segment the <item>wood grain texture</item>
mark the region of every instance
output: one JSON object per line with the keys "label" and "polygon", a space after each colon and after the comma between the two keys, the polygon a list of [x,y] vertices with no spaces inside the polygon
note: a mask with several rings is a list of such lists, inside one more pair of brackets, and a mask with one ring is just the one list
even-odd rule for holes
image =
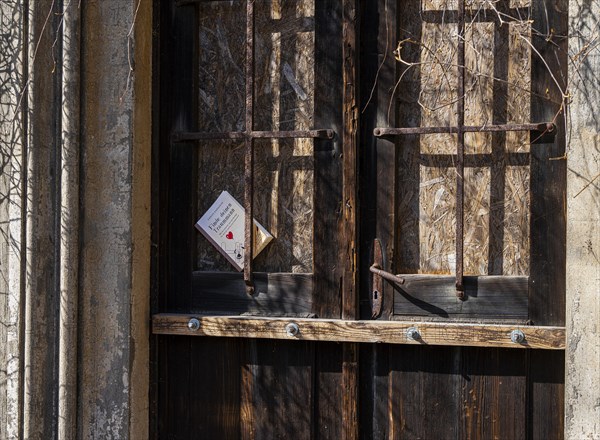
{"label": "wood grain texture", "polygon": [[357,149],[358,135],[358,95],[357,27],[357,0],[344,0],[342,23],[343,45],[343,121],[343,221],[341,230],[343,267],[342,292],[342,319],[354,319],[358,318],[357,265],[358,242],[357,237],[358,187],[358,153]]}
{"label": "wood grain texture", "polygon": [[465,296],[463,302],[455,297],[455,278],[451,276],[435,275],[401,275],[406,280],[404,284],[392,286],[388,284],[389,288],[394,288],[394,315],[429,316],[444,318],[465,318],[469,317],[479,319],[509,319],[524,323],[528,317],[528,277],[488,276],[464,276]]}
{"label": "wood grain texture", "polygon": [[257,355],[257,340],[250,340],[244,342],[241,357],[240,388],[240,438],[243,440],[255,440],[255,431],[253,422],[254,418],[253,391],[254,393],[254,377],[256,376],[258,368]]}
{"label": "wood grain texture", "polygon": [[205,338],[201,339],[193,338],[189,348],[189,375],[187,383],[189,387],[189,399],[186,403],[189,412],[190,438],[211,438],[227,440],[234,440],[239,438],[240,424],[240,345],[244,342],[239,340],[230,338]]}
{"label": "wood grain texture", "polygon": [[314,311],[319,317],[341,318],[341,303],[339,294],[341,290],[342,262],[340,257],[341,235],[331,232],[340,230],[343,217],[342,208],[342,147],[343,135],[342,99],[343,89],[341,80],[343,63],[342,52],[342,13],[341,2],[331,2],[315,1],[315,70],[320,73],[315,76],[315,111],[314,120],[315,126],[335,129],[336,135],[333,140],[315,139],[314,144],[314,179],[315,185],[313,226],[314,236]]}
{"label": "wood grain texture", "polygon": [[390,439],[448,439],[457,438],[460,405],[457,397],[460,384],[460,349],[451,347],[417,347],[397,346],[390,349],[389,397],[390,403]]}
{"label": "wood grain texture", "polygon": [[389,387],[389,354],[392,346],[385,344],[360,344],[360,405],[359,409],[360,425],[360,439],[384,440],[388,438],[391,405]]}
{"label": "wood grain texture", "polygon": [[246,364],[246,374],[251,373],[252,377],[248,383],[250,394],[245,396],[244,406],[250,407],[251,418],[244,418],[244,423],[250,425],[242,428],[252,434],[243,438],[253,438],[257,440],[294,439],[311,439],[313,426],[312,421],[313,414],[310,410],[314,402],[313,374],[314,366],[314,343],[304,343],[291,345],[289,341],[257,340],[248,342],[252,347],[251,352],[253,352],[250,362]]}
{"label": "wood grain texture", "polygon": [[565,351],[532,351],[529,355],[528,391],[529,395],[528,437],[532,439],[560,440],[564,438],[565,406],[565,399],[564,395],[565,387]]}
{"label": "wood grain texture", "polygon": [[466,348],[462,350],[461,362],[462,366],[461,370],[462,382],[460,398],[463,403],[462,410],[462,422],[459,426],[459,438],[472,439],[504,438],[509,439],[527,438],[527,378],[528,352],[500,349],[488,349]]}
{"label": "wood grain texture", "polygon": [[[343,0],[342,32],[343,38],[343,103],[343,198],[342,202],[343,220],[341,233],[342,245],[341,251],[343,272],[341,296],[343,319],[351,320],[359,318],[358,302],[359,296],[358,289],[359,283],[357,261],[359,253],[358,228],[359,201],[358,196],[358,155],[359,107],[358,40],[358,0]],[[341,411],[342,417],[342,440],[357,440],[359,435],[358,404],[359,372],[358,373],[359,357],[358,344],[351,343],[343,345],[343,399]]]}
{"label": "wood grain texture", "polygon": [[540,55],[532,54],[532,87],[531,116],[533,120],[554,120],[557,127],[557,135],[554,142],[532,145],[531,152],[531,226],[530,318],[535,324],[550,325],[564,325],[565,319],[566,199],[565,114],[562,107],[563,101],[562,90],[566,90],[568,57],[567,50],[568,14],[568,0],[563,0],[533,1],[532,19],[540,32],[532,36],[532,45]]}
{"label": "wood grain texture", "polygon": [[[430,345],[477,346],[518,348],[537,348],[562,350],[565,346],[565,327],[516,326],[512,325],[492,325],[464,323],[377,321],[350,321],[344,320],[300,318],[267,318],[232,316],[198,316],[191,314],[158,314],[153,316],[152,325],[154,334],[171,334],[203,336],[214,336],[300,340],[403,344]],[[522,344],[511,343],[510,334],[513,329],[521,329],[525,334],[525,340]],[[288,336],[285,327],[293,321],[300,327],[300,332],[295,336]],[[406,330],[414,326],[419,330],[421,338],[415,341],[406,337]],[[189,330],[187,326],[191,317],[200,321],[200,328],[196,331]]]}
{"label": "wood grain texture", "polygon": [[359,435],[359,419],[358,415],[359,397],[358,390],[359,392],[359,345],[356,343],[344,343],[343,348],[342,388],[342,440],[357,440]]}
{"label": "wood grain texture", "polygon": [[315,394],[313,412],[313,435],[316,440],[339,440],[342,436],[342,418],[338,407],[343,398],[343,377],[342,373],[343,353],[343,345],[335,342],[321,342],[315,345]]}
{"label": "wood grain texture", "polygon": [[[397,63],[392,54],[397,38],[397,28],[396,3],[385,0],[363,4],[360,21],[361,28],[370,30],[361,34],[360,44],[361,56],[360,62],[361,124],[360,142],[361,148],[359,164],[361,177],[360,208],[361,212],[360,227],[361,252],[360,273],[360,316],[364,319],[372,316],[369,306],[373,300],[367,296],[372,290],[372,276],[368,270],[373,258],[373,244],[375,239],[380,240],[383,248],[383,270],[392,270],[395,252],[394,245],[396,226],[396,169],[398,137],[381,138],[373,136],[374,127],[386,127],[388,124],[387,113],[380,110],[387,107],[390,100],[390,92],[394,87],[397,77]],[[393,289],[384,283],[380,296],[382,300],[382,319],[389,319],[393,312]],[[395,119],[395,101],[390,110],[391,121]]]}
{"label": "wood grain texture", "polygon": [[312,314],[313,284],[312,274],[260,273],[254,273],[255,293],[251,298],[246,292],[242,274],[231,272],[194,272],[192,279],[192,293],[186,311],[190,312],[210,314],[239,314],[243,313],[282,316],[288,314]]}
{"label": "wood grain texture", "polygon": [[157,418],[154,433],[156,439],[169,438],[189,438],[190,432],[189,420],[190,378],[190,356],[191,338],[172,336],[160,336],[158,340],[158,348],[160,355],[157,368],[158,380],[156,385],[158,397],[156,412]]}

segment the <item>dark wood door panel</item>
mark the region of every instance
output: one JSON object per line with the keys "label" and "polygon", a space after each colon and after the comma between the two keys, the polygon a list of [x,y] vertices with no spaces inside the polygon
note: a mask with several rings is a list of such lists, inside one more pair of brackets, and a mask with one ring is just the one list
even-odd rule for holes
{"label": "dark wood door panel", "polygon": [[452,276],[418,275],[404,275],[405,282],[399,286],[389,285],[385,288],[394,290],[394,315],[401,315],[460,320],[507,320],[511,322],[525,324],[529,317],[528,304],[528,277],[488,276],[464,276],[464,297],[461,301],[455,297],[455,280]]}
{"label": "dark wood door panel", "polygon": [[343,421],[341,414],[342,392],[342,345],[333,343],[303,343],[254,339],[161,337],[159,343],[165,348],[159,362],[158,393],[159,399],[157,437],[161,439],[287,439],[340,439]]}
{"label": "dark wood door panel", "polygon": [[377,346],[363,344],[361,350],[361,439],[488,439],[492,438],[515,439],[563,438],[563,367],[564,353],[539,351],[526,352],[502,349],[476,348]]}
{"label": "dark wood door panel", "polygon": [[250,297],[246,292],[245,285],[242,274],[229,272],[194,272],[192,276],[192,293],[186,308],[186,312],[193,313],[232,315],[241,314],[267,316],[301,316],[308,317],[313,316],[313,274],[261,273],[254,273],[255,293]]}
{"label": "dark wood door panel", "polygon": [[[482,439],[495,438],[518,439],[562,438],[564,353],[556,352],[477,348],[397,346],[360,344],[360,439]],[[158,429],[158,438],[236,439],[241,438],[268,439],[340,439],[342,430],[342,343],[306,343],[252,339],[171,337],[160,336],[167,353],[160,363],[159,391],[161,419]]]}

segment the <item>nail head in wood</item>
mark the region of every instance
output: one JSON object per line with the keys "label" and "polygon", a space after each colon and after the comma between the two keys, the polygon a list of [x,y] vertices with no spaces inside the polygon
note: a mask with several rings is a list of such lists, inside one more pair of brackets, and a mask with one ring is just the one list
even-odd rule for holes
{"label": "nail head in wood", "polygon": [[520,343],[524,342],[525,338],[525,334],[520,330],[513,330],[510,335],[512,343]]}
{"label": "nail head in wood", "polygon": [[294,337],[298,335],[300,331],[299,327],[296,323],[292,322],[287,324],[285,328],[286,332],[286,334],[290,337]]}
{"label": "nail head in wood", "polygon": [[198,319],[194,318],[193,318],[188,321],[188,329],[192,331],[196,331],[199,330],[200,326],[200,322]]}

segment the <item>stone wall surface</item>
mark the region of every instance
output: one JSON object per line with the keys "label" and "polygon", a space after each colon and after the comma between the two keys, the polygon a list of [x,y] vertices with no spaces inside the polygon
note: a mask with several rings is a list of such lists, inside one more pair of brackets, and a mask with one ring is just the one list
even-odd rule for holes
{"label": "stone wall surface", "polygon": [[567,160],[568,167],[567,210],[567,336],[565,400],[565,437],[569,439],[600,439],[600,105],[600,52],[597,45],[600,35],[600,1],[571,0],[569,13],[570,19],[570,32],[569,45],[572,62],[569,73],[570,81],[569,91],[572,98],[569,115],[570,139]]}

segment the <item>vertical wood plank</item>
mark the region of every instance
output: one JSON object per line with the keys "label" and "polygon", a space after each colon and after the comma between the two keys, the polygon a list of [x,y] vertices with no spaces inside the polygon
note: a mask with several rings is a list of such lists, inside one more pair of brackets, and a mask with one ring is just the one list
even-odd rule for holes
{"label": "vertical wood plank", "polygon": [[314,426],[313,427],[313,438],[319,440],[339,440],[342,436],[341,403],[343,399],[342,368],[343,354],[342,345],[335,343],[319,343],[315,345],[315,393],[313,413]]}
{"label": "vertical wood plank", "polygon": [[347,343],[343,345],[342,387],[342,394],[343,398],[342,411],[343,428],[342,433],[342,440],[354,440],[358,439],[359,430],[358,409],[358,403],[359,399],[358,390],[358,347],[359,343]]}
{"label": "vertical wood plank", "polygon": [[193,247],[188,244],[194,242],[196,233],[194,228],[196,199],[194,188],[196,168],[197,149],[188,144],[171,144],[171,133],[178,130],[194,130],[196,126],[197,104],[194,91],[196,71],[194,64],[195,59],[197,19],[194,5],[177,7],[174,2],[168,2],[161,9],[161,53],[165,55],[161,63],[160,79],[161,125],[158,148],[160,157],[160,181],[166,195],[160,199],[159,223],[162,231],[170,232],[159,237],[162,254],[160,261],[162,285],[160,303],[168,310],[185,310],[191,290],[191,276],[193,268]]}
{"label": "vertical wood plank", "polygon": [[564,403],[565,357],[564,352],[534,350],[530,352],[529,385],[528,438],[532,439],[559,440],[564,438],[564,420],[565,416]]}
{"label": "vertical wood plank", "polygon": [[405,346],[401,347],[390,347],[390,392],[391,406],[389,439],[448,439],[457,438],[460,415],[459,395],[460,377],[460,348],[416,346]]}
{"label": "vertical wood plank", "polygon": [[189,404],[190,432],[191,438],[210,438],[228,440],[238,439],[240,430],[240,340],[228,338],[193,338],[190,348]]}
{"label": "vertical wood plank", "polygon": [[251,392],[249,396],[243,388],[243,397],[250,400],[242,403],[244,409],[251,405],[251,411],[243,410],[244,414],[251,415],[248,419],[243,419],[242,424],[249,423],[252,427],[242,427],[251,434],[243,434],[243,438],[249,438],[270,440],[281,439],[311,439],[312,427],[313,388],[314,344],[283,341],[256,340],[256,358],[249,363],[250,368],[246,368],[247,373],[252,373],[252,377],[247,379],[251,386]]}
{"label": "vertical wood plank", "polygon": [[461,402],[462,411],[459,438],[472,439],[499,438],[526,438],[527,428],[527,373],[528,353],[508,350],[481,348],[463,348]]}
{"label": "vertical wood plank", "polygon": [[[343,190],[342,209],[344,214],[341,234],[342,244],[341,255],[343,259],[342,296],[342,319],[358,319],[357,264],[358,247],[357,224],[358,200],[357,159],[358,115],[358,65],[357,42],[358,27],[357,16],[357,0],[343,0],[342,30],[343,40],[343,133]],[[343,345],[343,398],[342,415],[343,423],[342,440],[353,440],[358,438],[358,343]]]}
{"label": "vertical wood plank", "polygon": [[356,263],[358,247],[357,236],[357,212],[358,208],[357,187],[357,147],[358,121],[357,54],[356,50],[357,38],[357,0],[343,0],[343,22],[342,26],[343,40],[343,58],[344,62],[343,75],[344,90],[343,95],[343,155],[342,159],[343,167],[343,221],[341,233],[343,247],[341,253],[343,260],[342,303],[342,319],[357,319],[357,272]]}
{"label": "vertical wood plank", "polygon": [[[173,130],[193,130],[196,122],[194,91],[195,79],[194,57],[197,20],[194,6],[177,7],[174,2],[161,2],[157,19],[160,31],[157,45],[159,70],[157,79],[159,111],[157,118],[158,131],[153,156],[153,200],[158,202],[153,203],[153,223],[158,226],[153,233],[153,242],[159,244],[152,258],[155,272],[153,309],[166,310],[184,310],[188,304],[191,290],[192,256],[192,247],[188,246],[193,232],[194,198],[193,189],[195,150],[188,145],[172,146],[170,137]],[[151,412],[151,423],[154,438],[190,438],[190,367],[191,339],[183,337],[158,337],[153,358],[157,360],[154,376],[158,382],[150,386],[157,392],[157,399]]]}
{"label": "vertical wood plank", "polygon": [[[362,191],[360,198],[361,207],[360,236],[361,247],[359,276],[360,288],[360,306],[359,315],[364,319],[370,319],[372,312],[372,278],[368,269],[373,259],[373,242],[376,237],[382,242],[385,270],[391,270],[394,259],[396,176],[396,139],[382,139],[373,137],[373,129],[378,126],[389,126],[386,111],[396,79],[396,61],[392,53],[397,40],[397,19],[396,2],[384,0],[361,3],[360,28],[368,31],[362,32],[360,40],[360,115],[361,119],[360,146],[359,165]],[[361,344],[360,348],[359,395],[359,437],[363,439],[387,439],[389,420],[389,346]],[[384,282],[381,319],[390,319],[393,313],[393,288]],[[396,122],[395,105],[391,109],[390,120]]]}
{"label": "vertical wood plank", "polygon": [[[384,127],[388,125],[387,109],[396,80],[396,70],[397,62],[392,53],[398,37],[397,32],[396,2],[379,0],[362,5],[360,27],[369,30],[361,35],[360,48],[361,57],[360,66],[361,125],[359,165],[361,178],[361,216],[360,225],[361,247],[360,280],[361,285],[360,314],[363,319],[369,319],[371,315],[372,276],[368,270],[373,258],[373,242],[376,237],[382,242],[385,270],[390,270],[394,257],[395,207],[396,145],[399,138],[375,138],[372,131],[376,127]],[[389,319],[393,313],[393,290],[389,284],[384,284],[382,319]],[[396,121],[396,105],[391,105],[390,120]]]}
{"label": "vertical wood plank", "polygon": [[340,254],[342,240],[339,235],[331,232],[340,230],[342,219],[342,142],[343,138],[342,105],[342,55],[341,30],[342,16],[341,2],[325,2],[316,0],[315,5],[315,72],[315,103],[314,128],[331,128],[337,133],[333,140],[314,139],[314,173],[315,185],[314,208],[314,290],[313,297],[314,311],[320,318],[341,318],[341,303],[340,296],[342,272]]}
{"label": "vertical wood plank", "polygon": [[190,374],[190,346],[192,338],[177,336],[160,336],[158,346],[160,355],[158,369],[158,402],[157,409],[158,415],[156,435],[157,439],[170,438],[189,438],[190,433],[189,429],[190,425],[189,408],[190,390],[189,386]]}
{"label": "vertical wood plank", "polygon": [[359,438],[364,439],[383,440],[388,438],[390,418],[389,414],[391,403],[389,388],[389,346],[382,344],[361,344],[360,351],[360,400],[359,413],[360,427]]}
{"label": "vertical wood plank", "polygon": [[531,116],[533,121],[554,121],[557,127],[557,134],[554,143],[536,143],[531,146],[531,230],[530,319],[536,325],[564,325],[565,317],[566,201],[565,112],[561,106],[563,102],[562,90],[566,90],[568,13],[568,0],[563,0],[533,1],[532,16],[534,28],[540,32],[532,36],[532,44],[535,49],[532,53],[532,93]]}
{"label": "vertical wood plank", "polygon": [[[421,149],[421,136],[411,135],[398,138],[397,172],[399,176],[396,180],[396,220],[397,226],[393,244],[395,251],[392,267],[394,273],[419,273],[420,268],[421,252],[419,244],[419,230],[421,203],[419,193],[422,169],[420,165]],[[398,104],[391,107],[397,110],[396,119],[387,118],[387,106],[383,106],[379,111],[384,113],[386,125],[395,124],[399,127],[418,127],[424,125],[424,116],[418,100],[424,86],[420,67],[416,69],[403,65],[397,72],[398,76],[403,78],[393,98],[398,100]],[[420,42],[424,40],[423,32],[428,30],[420,18],[421,0],[407,0],[402,3],[401,10],[397,10],[398,30],[398,41],[409,40]],[[419,44],[407,44],[402,49],[402,58],[408,62],[418,64],[423,61]],[[389,91],[390,98],[384,104],[392,98],[392,91]]]}
{"label": "vertical wood plank", "polygon": [[240,375],[241,388],[240,395],[240,438],[243,440],[255,440],[254,417],[254,413],[253,408],[254,404],[253,397],[254,379],[258,368],[257,355],[257,340],[254,339],[250,340],[245,340],[242,344],[242,359]]}

